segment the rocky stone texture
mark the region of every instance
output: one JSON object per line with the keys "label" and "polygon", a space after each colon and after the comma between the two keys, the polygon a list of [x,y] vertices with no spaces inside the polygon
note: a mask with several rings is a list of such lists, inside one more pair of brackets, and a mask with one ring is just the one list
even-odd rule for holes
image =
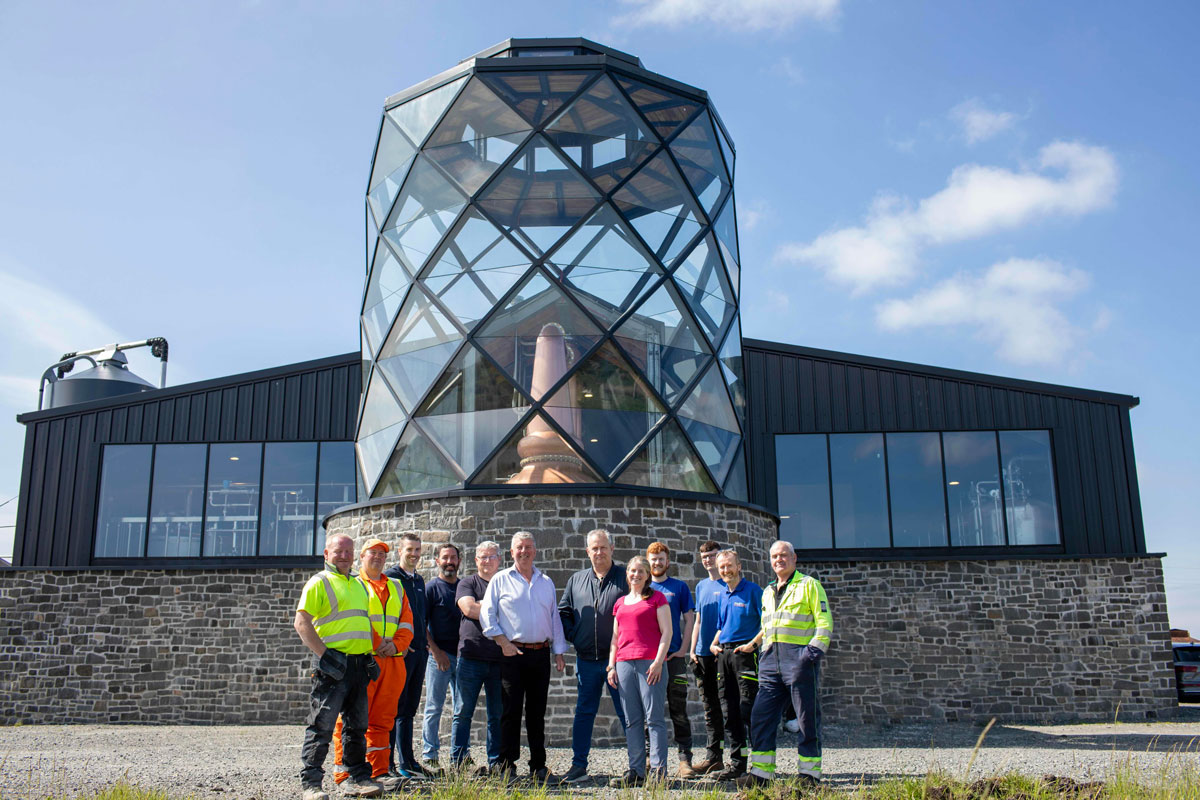
{"label": "rocky stone texture", "polygon": [[[834,643],[823,673],[824,711],[827,721],[877,723],[916,721],[1114,719],[1165,717],[1176,708],[1160,559],[1140,558],[923,562],[917,561],[807,563],[800,567],[823,580],[835,618]],[[307,704],[307,657],[290,625],[298,592],[312,569],[223,568],[178,570],[6,570],[0,577],[0,723],[93,723],[302,724]],[[346,512],[330,520],[329,529],[394,541],[405,531],[420,532],[430,554],[438,542],[452,541],[468,552],[482,539],[496,539],[506,548],[512,531],[525,528],[537,536],[540,564],[561,588],[569,572],[586,567],[585,532],[602,525],[613,533],[620,561],[659,538],[675,550],[676,574],[692,583],[701,576],[695,553],[698,543],[710,537],[741,550],[752,579],[766,578],[765,550],[776,529],[770,516],[739,507],[649,497],[528,496],[419,500]],[[569,743],[575,693],[572,657],[566,675],[553,679],[547,725],[550,744]],[[621,738],[604,700],[595,743],[615,743]],[[693,717],[697,751],[703,744],[703,716],[693,691]],[[449,703],[443,725],[443,758],[449,722]],[[475,731],[482,737],[482,702]]]}

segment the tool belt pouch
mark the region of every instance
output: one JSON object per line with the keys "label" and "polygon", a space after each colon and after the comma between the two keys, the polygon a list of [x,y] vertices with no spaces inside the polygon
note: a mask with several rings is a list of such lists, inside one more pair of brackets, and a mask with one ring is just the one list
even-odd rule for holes
{"label": "tool belt pouch", "polygon": [[381,669],[379,663],[373,658],[369,658],[366,667],[366,672],[369,682],[374,681],[380,677],[381,673]]}
{"label": "tool belt pouch", "polygon": [[345,675],[347,664],[347,660],[346,655],[329,647],[319,659],[316,659],[315,670],[319,671],[335,681],[339,681],[343,679]]}

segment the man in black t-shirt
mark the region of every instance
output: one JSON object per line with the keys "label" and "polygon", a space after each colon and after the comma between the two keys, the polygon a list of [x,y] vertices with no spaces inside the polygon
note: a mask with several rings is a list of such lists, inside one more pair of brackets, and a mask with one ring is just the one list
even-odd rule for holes
{"label": "man in black t-shirt", "polygon": [[461,553],[456,545],[448,543],[439,546],[434,560],[439,574],[426,584],[429,655],[425,674],[426,698],[423,723],[423,766],[430,771],[440,771],[438,759],[440,745],[439,728],[447,692],[452,696],[452,711],[457,711],[460,701],[456,678],[458,661],[459,628],[462,617],[455,600]]}
{"label": "man in black t-shirt", "polygon": [[[480,605],[491,579],[501,566],[500,545],[494,541],[486,541],[476,545],[475,558],[477,573],[459,581],[456,588],[456,603],[462,615],[460,626],[457,673],[458,704],[455,710],[451,738],[451,762],[456,767],[470,765],[469,750],[471,724],[481,688],[485,693],[487,718],[486,743],[488,767],[496,766],[500,757],[500,735],[502,710],[502,690],[500,666],[503,657],[501,649],[493,640],[483,635],[479,617]],[[481,772],[488,768],[480,767]]]}

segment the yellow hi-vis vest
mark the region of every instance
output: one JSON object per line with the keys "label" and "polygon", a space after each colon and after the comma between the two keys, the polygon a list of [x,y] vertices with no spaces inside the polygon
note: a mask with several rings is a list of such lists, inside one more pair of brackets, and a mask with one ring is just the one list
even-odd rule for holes
{"label": "yellow hi-vis vest", "polygon": [[762,626],[764,648],[778,642],[800,645],[811,644],[825,652],[829,648],[833,627],[832,620],[825,591],[817,580],[796,570],[783,590],[780,603],[776,608],[776,593],[773,585],[768,585],[763,592]]}
{"label": "yellow hi-vis vest", "polygon": [[368,613],[370,590],[357,576],[343,576],[334,569],[327,569],[311,577],[305,588],[301,608],[313,616],[313,624],[318,635],[326,645],[349,655],[372,653],[374,648]]}
{"label": "yellow hi-vis vest", "polygon": [[367,580],[360,575],[360,579],[367,589],[369,618],[375,633],[384,641],[391,641],[398,629],[406,629],[413,633],[413,624],[401,622],[404,605],[407,601],[402,586],[396,579],[388,577],[389,595],[385,608],[378,596]]}

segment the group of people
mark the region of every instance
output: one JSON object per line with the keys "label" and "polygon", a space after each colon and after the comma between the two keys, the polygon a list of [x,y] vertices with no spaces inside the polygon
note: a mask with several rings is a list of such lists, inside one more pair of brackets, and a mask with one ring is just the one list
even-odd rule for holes
{"label": "group of people", "polygon": [[[692,589],[670,574],[670,549],[657,541],[623,565],[613,561],[613,541],[605,530],[594,530],[585,537],[589,566],[571,575],[560,597],[552,579],[535,566],[537,551],[532,533],[518,532],[511,539],[512,566],[502,570],[500,544],[486,540],[475,547],[476,573],[460,580],[461,551],[449,542],[435,548],[436,577],[426,583],[417,571],[424,544],[412,533],[399,540],[397,564],[385,569],[390,546],[378,538],[363,542],[354,575],[355,542],[338,533],[325,541],[325,569],[306,582],[293,623],[302,641],[313,653],[311,704],[302,752],[303,800],[328,800],[322,788],[328,746],[334,745],[334,777],[344,795],[368,797],[441,774],[439,724],[449,693],[452,711],[449,768],[513,779],[520,758],[522,726],[528,743],[530,776],[535,782],[579,786],[591,782],[588,765],[595,720],[606,689],[626,737],[628,768],[617,785],[634,786],[667,774],[667,717],[678,749],[678,778],[708,775],[744,786],[769,782],[775,775],[776,738],[785,709],[796,713],[800,779],[817,782],[821,775],[819,677],[821,660],[830,643],[832,622],[825,593],[818,580],[797,571],[795,550],[785,541],[774,542],[768,554],[775,581],[762,588],[743,576],[739,554],[710,540],[700,546],[699,558],[708,575]],[[545,719],[552,669],[564,673],[566,651],[575,647],[576,706],[572,726],[572,764],[564,776],[553,780],[547,765]],[[691,721],[687,711],[690,668],[705,710],[707,750],[703,760],[693,761]],[[474,765],[469,755],[471,724],[481,693],[485,698],[487,765]],[[426,688],[421,764],[412,750],[415,720],[423,684]]]}

